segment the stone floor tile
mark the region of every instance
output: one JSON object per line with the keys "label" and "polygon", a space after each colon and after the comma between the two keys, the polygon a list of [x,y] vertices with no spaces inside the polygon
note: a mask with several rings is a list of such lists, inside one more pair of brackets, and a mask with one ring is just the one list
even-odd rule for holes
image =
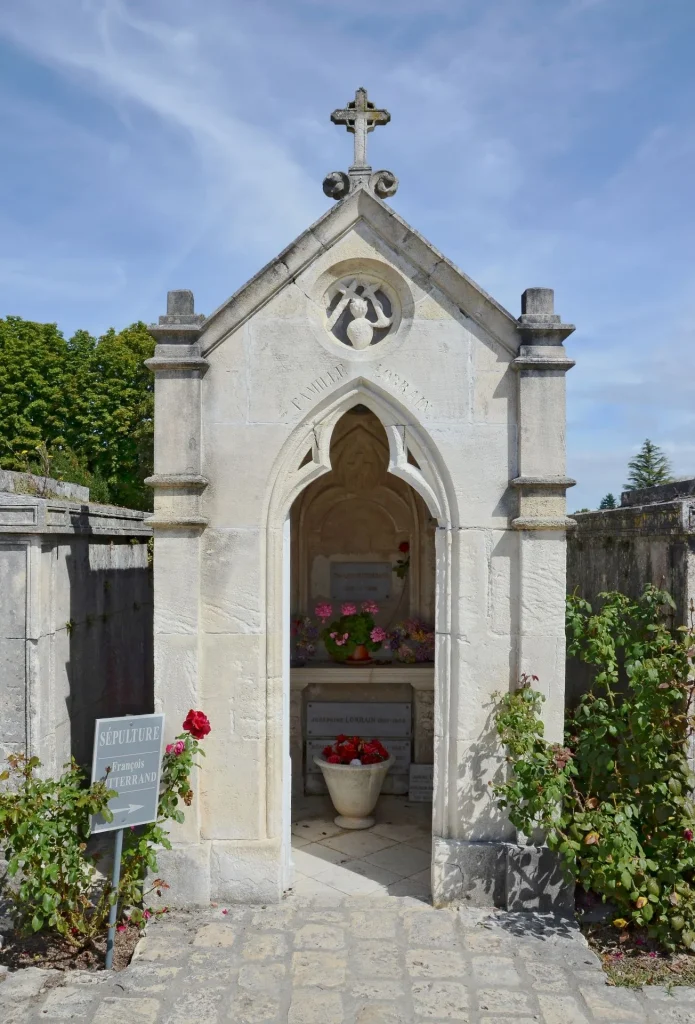
{"label": "stone floor tile", "polygon": [[[693,1024],[695,1017],[692,1006],[680,1004],[658,1003],[658,1014],[654,1015],[659,1024]],[[644,1018],[639,1018],[640,1021]]]}
{"label": "stone floor tile", "polygon": [[241,956],[246,960],[263,960],[285,956],[287,952],[287,940],[284,935],[269,932],[267,933],[250,933],[244,940],[241,950]]}
{"label": "stone floor tile", "polygon": [[387,939],[395,938],[398,919],[395,914],[383,913],[376,913],[371,909],[367,911],[352,911],[349,915],[349,926],[351,934],[358,938]]}
{"label": "stone floor tile", "polygon": [[389,848],[366,855],[364,859],[370,863],[404,877],[409,877],[431,866],[431,857],[429,853],[404,843],[400,843],[394,848]]}
{"label": "stone floor tile", "polygon": [[536,961],[527,961],[524,966],[532,981],[532,987],[540,991],[557,992],[566,992],[569,986],[569,980],[567,972],[556,963],[544,963]]}
{"label": "stone floor tile", "polygon": [[411,911],[404,916],[404,923],[410,946],[414,948],[450,948],[456,945],[455,917],[452,913],[445,910],[431,910],[427,912]]}
{"label": "stone floor tile", "polygon": [[107,997],[100,1003],[91,1024],[157,1024],[160,1008],[160,1001],[150,998]]}
{"label": "stone floor tile", "polygon": [[644,1004],[637,993],[623,987],[611,987],[605,986],[600,988],[581,986],[580,991],[591,1012],[600,1021],[609,1021],[613,1024],[622,1021],[632,1022],[645,1020]]}
{"label": "stone floor tile", "polygon": [[181,970],[180,966],[162,966],[139,962],[119,974],[114,986],[126,992],[148,992],[152,993],[167,991],[171,988],[172,981]]}
{"label": "stone floor tile", "polygon": [[85,986],[76,986],[66,985],[50,991],[42,1006],[38,1017],[58,1020],[76,1018],[84,1018],[90,1010],[97,994],[93,988]]}
{"label": "stone floor tile", "polygon": [[590,1024],[584,1010],[573,996],[547,993],[537,993],[544,1024]]}
{"label": "stone floor tile", "polygon": [[431,891],[430,884],[425,885],[422,881],[417,881],[411,878],[403,878],[387,886],[387,891],[389,896],[398,897],[406,897],[408,896],[429,902]]}
{"label": "stone floor tile", "polygon": [[344,1024],[342,996],[336,992],[328,992],[315,988],[294,988],[288,1016],[288,1024]]}
{"label": "stone floor tile", "polygon": [[330,951],[344,948],[345,943],[343,930],[334,926],[323,925],[314,923],[309,923],[296,931],[294,938],[294,945],[296,949],[310,949]]}
{"label": "stone floor tile", "polygon": [[470,961],[475,982],[478,986],[517,986],[521,984],[522,980],[515,966],[512,958],[495,956],[476,956]]}
{"label": "stone floor tile", "polygon": [[432,847],[432,837],[431,832],[425,834],[416,836],[408,840],[408,844],[415,848],[426,852],[431,855]]}
{"label": "stone floor tile", "polygon": [[324,883],[316,879],[296,873],[292,891],[296,896],[305,897],[316,897],[321,896],[332,899],[334,901],[340,899],[344,894]]}
{"label": "stone floor tile", "polygon": [[487,1016],[480,1018],[480,1024],[538,1024],[540,1019],[538,1015],[532,1016],[505,1016],[501,1017],[496,1015],[492,1017]]}
{"label": "stone floor tile", "polygon": [[431,826],[426,827],[416,822],[407,823],[383,821],[385,822],[378,822],[369,830],[374,834],[381,835],[398,842],[408,842],[415,838],[422,838],[425,834],[431,847]]}
{"label": "stone floor tile", "polygon": [[365,860],[349,860],[342,865],[345,869],[378,883],[382,888],[400,880],[400,876],[384,867],[380,867]]}
{"label": "stone floor tile", "polygon": [[415,1011],[419,1016],[432,1020],[454,1020],[468,1024],[470,1018],[468,1012],[469,1001],[468,992],[465,986],[459,982],[447,981],[422,981],[413,984],[411,992]]}
{"label": "stone floor tile", "polygon": [[281,1024],[281,1002],[277,998],[257,993],[253,995],[246,993],[241,993],[235,1001],[229,1006],[226,1020],[232,1024]]}
{"label": "stone floor tile", "polygon": [[295,904],[299,902],[296,900],[291,900],[279,905],[272,905],[264,908],[253,913],[251,923],[254,928],[259,928],[271,930],[283,930],[289,927],[295,916]]}
{"label": "stone floor tile", "polygon": [[294,822],[291,829],[291,834],[301,839],[306,839],[310,842],[320,842],[327,839],[345,833],[340,827],[336,826],[332,818],[319,818],[299,821]]}
{"label": "stone floor tile", "polygon": [[475,930],[463,933],[463,947],[473,953],[484,953],[490,955],[497,955],[508,956],[517,951],[512,937],[496,935],[486,929],[480,928]]}
{"label": "stone floor tile", "polygon": [[522,990],[513,988],[487,988],[477,991],[477,997],[480,1010],[498,1014],[509,1013],[529,1014],[533,1013],[533,1007],[529,995]]}
{"label": "stone floor tile", "polygon": [[236,930],[229,925],[221,922],[216,922],[207,924],[198,929],[193,940],[193,946],[200,947],[229,947],[234,944],[236,936]]}
{"label": "stone floor tile", "polygon": [[268,994],[276,994],[285,977],[287,969],[284,963],[269,961],[261,963],[246,963],[240,968],[238,976],[238,985],[240,990],[245,990]]}
{"label": "stone floor tile", "polygon": [[218,1012],[222,1007],[227,989],[224,985],[216,988],[208,988],[204,989],[196,988],[187,991],[175,1000],[162,1019],[162,1024],[199,1024],[204,1021],[208,1024],[216,1024],[218,1017]]}
{"label": "stone floor tile", "polygon": [[331,864],[344,864],[350,860],[348,855],[323,844],[312,842],[298,850],[294,851],[292,858],[295,870],[309,877],[314,877]]}
{"label": "stone floor tile", "polygon": [[406,951],[406,968],[411,977],[442,978],[461,978],[465,973],[468,965],[462,959],[460,951],[456,950],[416,949]]}
{"label": "stone floor tile", "polygon": [[37,996],[43,991],[61,981],[62,977],[55,972],[35,967],[28,967],[18,971],[9,972],[5,977],[0,990],[0,1006]]}
{"label": "stone floor tile", "polygon": [[350,955],[350,967],[353,974],[360,978],[375,977],[392,978],[401,974],[403,970],[400,951],[398,945],[384,940],[364,940],[353,946]]}
{"label": "stone floor tile", "polygon": [[291,834],[291,845],[293,850],[301,849],[303,847],[307,845],[312,841],[308,838],[301,836]]}
{"label": "stone floor tile", "polygon": [[357,1000],[394,1001],[402,997],[405,990],[404,982],[400,979],[369,979],[358,978],[350,980],[350,992]]}
{"label": "stone floor tile", "polygon": [[338,987],[345,983],[347,961],[345,955],[337,953],[308,950],[293,953],[291,971],[293,983],[298,986]]}
{"label": "stone floor tile", "polygon": [[369,894],[377,890],[384,888],[379,881],[353,871],[346,866],[338,865],[330,865],[316,877],[317,881],[347,895],[356,895]]}
{"label": "stone floor tile", "polygon": [[[181,943],[163,933],[159,933],[154,937],[147,936],[139,941],[133,957],[134,962],[145,961],[167,961],[174,960],[181,955]],[[190,938],[185,941],[190,943]]]}
{"label": "stone floor tile", "polygon": [[379,1001],[367,1003],[358,1007],[355,1017],[355,1024],[412,1024],[412,1015],[396,1004]]}
{"label": "stone floor tile", "polygon": [[355,832],[348,832],[325,840],[324,845],[331,849],[347,855],[350,859],[364,859],[375,853],[400,844],[395,844],[392,840],[371,833]]}

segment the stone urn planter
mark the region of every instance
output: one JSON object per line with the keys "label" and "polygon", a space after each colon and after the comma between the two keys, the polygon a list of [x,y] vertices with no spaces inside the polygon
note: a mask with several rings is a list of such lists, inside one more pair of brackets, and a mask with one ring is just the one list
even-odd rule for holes
{"label": "stone urn planter", "polygon": [[371,827],[375,822],[372,813],[379,797],[384,779],[395,759],[392,755],[386,760],[369,765],[331,764],[321,757],[315,755],[314,760],[321,770],[334,806],[338,813],[335,819],[337,825],[346,829],[363,829]]}

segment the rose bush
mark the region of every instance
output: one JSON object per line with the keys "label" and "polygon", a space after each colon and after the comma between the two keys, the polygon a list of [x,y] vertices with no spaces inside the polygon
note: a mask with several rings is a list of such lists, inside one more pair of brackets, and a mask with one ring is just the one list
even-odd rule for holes
{"label": "rose bush", "polygon": [[107,929],[110,906],[117,901],[135,924],[143,922],[150,913],[143,905],[148,895],[155,891],[160,895],[167,884],[157,877],[148,884],[147,871],[157,876],[157,847],[171,848],[166,827],[167,820],[184,821],[179,801],[189,806],[193,797],[189,779],[197,754],[204,754],[198,741],[210,732],[210,722],[202,712],[190,711],[183,725],[184,731],[169,744],[163,757],[157,821],[124,832],[121,875],[117,892],[107,880],[100,881],[97,871],[99,854],[87,852],[91,814],[101,813],[109,822],[113,817],[107,804],[119,794],[101,781],[89,785],[80,767],[72,760],[58,780],[39,778],[40,759],[17,754],[8,757],[8,768],[0,774],[0,781],[7,783],[0,795],[0,845],[8,862],[7,874],[15,883],[6,887],[14,926],[19,933],[54,931],[77,950],[94,946],[95,939]]}
{"label": "rose bush", "polygon": [[637,602],[619,593],[601,594],[602,606],[595,614],[588,603],[575,596],[569,599],[567,615],[568,653],[591,667],[591,687],[567,716],[564,744],[546,742],[540,713],[544,697],[531,687],[536,678],[524,678],[519,689],[500,698],[496,712],[497,730],[508,751],[510,780],[493,788],[514,825],[529,836],[539,827],[546,834],[548,846],[559,853],[569,878],[617,905],[619,912],[613,923],[617,928],[643,927],[671,951],[679,944],[695,952],[695,810],[692,797],[695,781],[687,758],[693,735],[695,632],[684,627],[671,631],[666,614],[675,606],[669,595],[650,585]]}

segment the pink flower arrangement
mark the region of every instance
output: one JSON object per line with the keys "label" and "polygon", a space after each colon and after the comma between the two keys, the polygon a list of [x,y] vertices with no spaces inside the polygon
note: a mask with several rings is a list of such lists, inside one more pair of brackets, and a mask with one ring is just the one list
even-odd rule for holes
{"label": "pink flower arrangement", "polygon": [[387,633],[382,627],[376,626],[370,631],[370,639],[375,643],[381,643],[387,639]]}
{"label": "pink flower arrangement", "polygon": [[174,743],[166,745],[166,754],[172,754],[176,756],[180,755],[185,749],[185,743],[183,740],[179,740]]}
{"label": "pink flower arrangement", "polygon": [[335,631],[329,634],[338,646],[342,646],[346,643],[349,638],[349,633],[346,632],[341,635]]}
{"label": "pink flower arrangement", "polygon": [[362,602],[362,611],[371,614],[378,614],[379,610],[379,606],[376,602],[371,600],[366,601]]}
{"label": "pink flower arrangement", "polygon": [[324,624],[333,614],[333,610],[332,605],[328,602],[320,602],[315,609],[315,614]]}
{"label": "pink flower arrangement", "polygon": [[343,603],[341,607],[341,615],[344,616],[353,615],[357,614],[357,606],[352,603]]}

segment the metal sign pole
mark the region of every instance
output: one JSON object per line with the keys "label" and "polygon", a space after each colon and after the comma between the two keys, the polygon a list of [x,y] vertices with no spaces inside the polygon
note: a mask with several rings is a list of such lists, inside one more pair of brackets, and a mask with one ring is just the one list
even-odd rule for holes
{"label": "metal sign pole", "polygon": [[107,970],[112,969],[114,950],[114,945],[118,900],[118,890],[120,877],[123,837],[124,830],[121,828],[115,832],[114,855],[114,859],[112,877],[112,888],[116,897],[110,908],[109,916],[105,966]]}

